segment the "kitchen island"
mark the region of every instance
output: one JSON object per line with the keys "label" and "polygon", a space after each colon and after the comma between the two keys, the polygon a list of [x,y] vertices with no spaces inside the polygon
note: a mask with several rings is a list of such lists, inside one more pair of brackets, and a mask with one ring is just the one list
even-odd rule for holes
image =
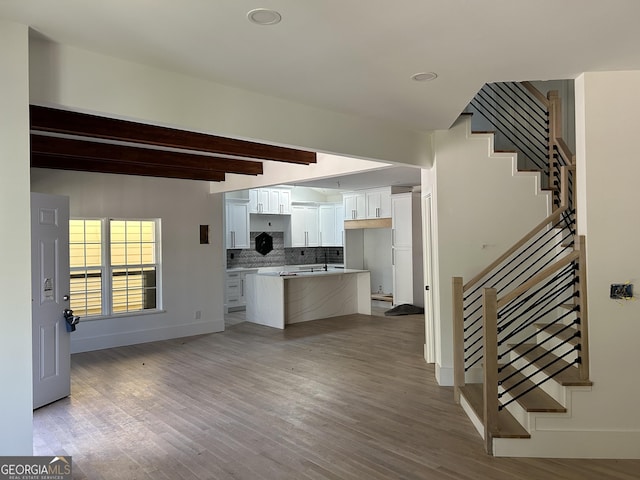
{"label": "kitchen island", "polygon": [[370,287],[370,272],[365,270],[343,269],[330,270],[258,273],[246,276],[246,320],[254,323],[282,329],[289,324],[355,313],[371,314]]}

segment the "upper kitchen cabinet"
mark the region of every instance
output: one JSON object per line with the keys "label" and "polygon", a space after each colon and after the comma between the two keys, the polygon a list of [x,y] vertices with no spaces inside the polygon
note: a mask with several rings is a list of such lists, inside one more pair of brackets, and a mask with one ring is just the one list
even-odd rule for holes
{"label": "upper kitchen cabinet", "polygon": [[319,210],[317,205],[294,204],[291,208],[291,247],[315,247],[320,245],[319,224]]}
{"label": "upper kitchen cabinet", "polygon": [[291,190],[283,187],[271,187],[267,188],[249,189],[249,209],[250,213],[259,214],[291,214]]}
{"label": "upper kitchen cabinet", "polygon": [[380,188],[368,190],[365,192],[366,206],[366,215],[368,219],[383,218],[389,218],[392,216],[391,207],[391,194],[392,192],[391,187],[383,187],[385,188]]}
{"label": "upper kitchen cabinet", "polygon": [[245,200],[231,199],[227,199],[225,203],[226,211],[226,249],[242,249],[250,247],[250,229],[249,202]]}
{"label": "upper kitchen cabinet", "polygon": [[407,188],[401,187],[393,187],[389,186],[350,192],[343,194],[344,214],[345,221],[360,220],[388,219],[392,218],[391,195],[395,193],[407,192]]}
{"label": "upper kitchen cabinet", "polygon": [[361,220],[366,218],[366,196],[364,191],[360,191],[358,192],[351,192],[343,194],[344,214],[345,220]]}
{"label": "upper kitchen cabinet", "polygon": [[335,203],[329,203],[327,204],[320,204],[318,208],[319,216],[320,242],[320,246],[343,246],[344,220],[344,208],[343,204]]}

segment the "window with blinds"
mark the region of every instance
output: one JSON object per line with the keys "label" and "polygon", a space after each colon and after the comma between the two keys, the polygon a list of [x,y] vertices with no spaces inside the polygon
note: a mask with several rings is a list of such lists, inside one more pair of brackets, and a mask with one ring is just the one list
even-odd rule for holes
{"label": "window with blinds", "polygon": [[76,316],[85,317],[109,316],[139,311],[159,309],[160,248],[158,219],[131,220],[125,219],[72,219],[70,223],[71,301],[71,306]]}

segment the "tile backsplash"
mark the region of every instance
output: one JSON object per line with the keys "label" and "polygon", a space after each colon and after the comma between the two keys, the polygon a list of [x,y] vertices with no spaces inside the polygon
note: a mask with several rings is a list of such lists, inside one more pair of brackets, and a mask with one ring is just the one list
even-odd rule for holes
{"label": "tile backsplash", "polygon": [[272,266],[289,265],[320,264],[344,264],[343,247],[284,247],[284,232],[269,232],[273,239],[273,250],[266,255],[263,255],[255,251],[255,238],[263,232],[250,232],[250,249],[227,249],[227,268],[256,268]]}

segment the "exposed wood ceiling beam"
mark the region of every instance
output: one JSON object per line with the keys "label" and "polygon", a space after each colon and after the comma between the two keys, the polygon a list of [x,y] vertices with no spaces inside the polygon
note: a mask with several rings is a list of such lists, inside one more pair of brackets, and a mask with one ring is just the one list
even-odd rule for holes
{"label": "exposed wood ceiling beam", "polygon": [[[89,160],[100,160],[117,162],[121,164],[120,169],[126,169],[126,165],[131,165],[135,170],[138,165],[146,166],[148,172],[158,171],[161,167],[180,168],[191,170],[213,171],[251,175],[263,174],[263,167],[261,162],[245,160],[237,160],[179,152],[136,147],[118,144],[97,142],[43,135],[31,134],[31,150],[33,154],[38,154]],[[90,162],[84,162],[88,167]]]}
{"label": "exposed wood ceiling beam", "polygon": [[166,147],[194,150],[223,155],[229,155],[248,158],[286,162],[298,164],[316,163],[316,153],[234,139],[122,120],[40,106],[30,105],[31,130],[81,136]]}
{"label": "exposed wood ceiling beam", "polygon": [[117,161],[53,155],[36,153],[31,152],[31,167],[81,171],[104,173],[175,178],[182,179],[211,181],[224,181],[225,177],[224,172],[173,166],[150,166],[143,164],[119,162]]}

